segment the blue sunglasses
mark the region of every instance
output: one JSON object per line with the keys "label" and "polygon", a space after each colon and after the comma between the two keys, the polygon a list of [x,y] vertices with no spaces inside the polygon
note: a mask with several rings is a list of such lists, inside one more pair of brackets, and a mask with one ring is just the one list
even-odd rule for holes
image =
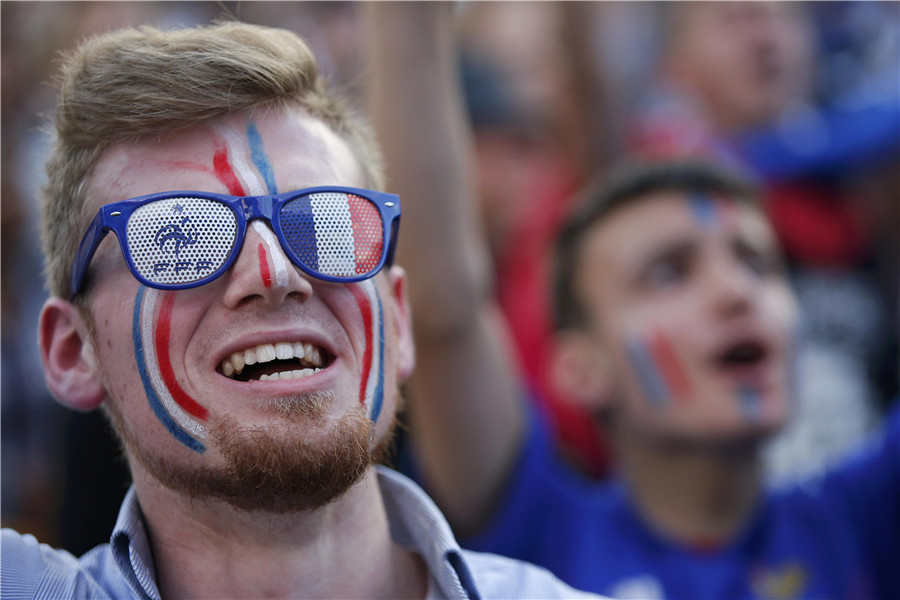
{"label": "blue sunglasses", "polygon": [[329,282],[348,283],[370,278],[392,262],[401,211],[398,195],[349,187],[314,187],[279,194],[243,197],[196,191],[173,191],[151,194],[102,206],[83,237],[74,260],[70,284],[70,299],[74,299],[84,286],[87,269],[100,243],[110,230],[115,233],[128,266],[135,278],[148,287],[173,290],[196,287],[211,282],[228,270],[241,250],[248,222],[261,218],[269,223],[285,253],[298,268],[311,277]]}

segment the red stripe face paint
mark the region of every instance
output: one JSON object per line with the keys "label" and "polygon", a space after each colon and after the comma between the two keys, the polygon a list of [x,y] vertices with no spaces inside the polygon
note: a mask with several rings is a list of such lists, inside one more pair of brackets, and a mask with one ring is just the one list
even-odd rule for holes
{"label": "red stripe face paint", "polygon": [[690,389],[690,383],[681,363],[667,336],[661,331],[657,330],[650,338],[649,342],[650,352],[662,375],[670,395],[677,401],[685,402]]}
{"label": "red stripe face paint", "polygon": [[356,284],[347,284],[357,302],[363,321],[366,343],[361,366],[360,401],[367,408],[367,416],[373,421],[377,421],[382,406],[384,382],[384,331],[382,303],[376,286],[372,280],[366,280]]}
{"label": "red stripe face paint", "polygon": [[237,196],[245,196],[246,194],[243,187],[238,179],[232,166],[229,160],[227,148],[217,144],[216,150],[213,159],[214,170],[217,177],[227,188],[229,194]]}
{"label": "red stripe face paint", "polygon": [[164,295],[158,318],[155,336],[155,346],[161,375],[169,392],[177,404],[189,414],[203,420],[208,419],[208,410],[183,391],[178,383],[170,360],[169,349],[172,311],[175,297],[175,293],[171,291]]}
{"label": "red stripe face paint", "polygon": [[[133,330],[135,353],[138,369],[147,399],[154,414],[168,431],[180,442],[192,450],[202,453],[206,450],[201,440],[206,440],[207,432],[201,421],[206,419],[206,410],[183,392],[175,380],[169,357],[168,346],[171,323],[172,300],[163,301],[167,308],[160,310],[158,316],[156,309],[161,291],[141,286],[136,296],[133,314]],[[161,365],[159,351],[164,348],[165,368]],[[192,409],[194,414],[190,414],[182,404]],[[164,329],[160,323],[160,317],[164,317]],[[174,398],[177,393],[180,402]]]}
{"label": "red stripe face paint", "polygon": [[258,255],[260,272],[263,284],[267,288],[271,287],[271,277],[268,264],[268,260],[266,250],[264,244],[261,242],[258,246]]}

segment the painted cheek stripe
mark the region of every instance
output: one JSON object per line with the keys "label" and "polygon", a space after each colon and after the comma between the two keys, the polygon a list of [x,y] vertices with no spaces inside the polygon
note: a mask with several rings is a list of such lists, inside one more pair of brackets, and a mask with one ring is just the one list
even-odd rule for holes
{"label": "painted cheek stripe", "polygon": [[649,351],[641,341],[633,340],[626,344],[627,352],[639,382],[651,404],[659,409],[665,405],[668,394],[663,380],[657,368]]}
{"label": "painted cheek stripe", "polygon": [[166,387],[178,405],[192,416],[204,420],[208,419],[208,410],[183,391],[178,383],[174,373],[169,355],[169,348],[172,310],[174,303],[175,293],[170,291],[164,295],[159,314],[155,338],[157,356],[162,377]]}
{"label": "painted cheek stripe", "polygon": [[667,336],[658,330],[650,339],[650,352],[661,372],[664,381],[676,400],[684,400],[690,388],[690,383]]}
{"label": "painted cheek stripe", "polygon": [[373,421],[377,421],[381,410],[383,399],[383,371],[384,349],[383,310],[381,301],[374,283],[370,280],[366,280],[357,284],[351,284],[350,288],[358,304],[363,320],[366,339],[366,348],[363,355],[362,374],[360,388],[360,402],[367,406],[367,416]]}
{"label": "painted cheek stripe", "polygon": [[136,296],[133,314],[133,335],[135,355],[138,369],[147,399],[153,412],[167,430],[180,442],[189,448],[199,453],[205,452],[205,446],[195,438],[206,438],[206,430],[202,425],[194,421],[178,407],[166,390],[156,364],[156,358],[152,344],[145,344],[143,339],[152,339],[152,319],[154,311],[156,291],[141,286]]}

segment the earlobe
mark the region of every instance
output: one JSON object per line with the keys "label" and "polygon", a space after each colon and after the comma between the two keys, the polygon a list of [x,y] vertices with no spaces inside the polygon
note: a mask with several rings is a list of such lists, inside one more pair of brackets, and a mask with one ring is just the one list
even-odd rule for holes
{"label": "earlobe", "polygon": [[394,266],[387,272],[393,301],[393,326],[397,341],[397,363],[398,377],[400,381],[407,379],[412,373],[415,363],[415,351],[412,332],[412,322],[411,311],[407,296],[406,273],[401,267]]}
{"label": "earlobe", "polygon": [[550,352],[550,380],[555,392],[561,397],[592,412],[606,408],[610,403],[612,385],[606,353],[594,339],[586,333],[575,331],[565,331],[557,334],[553,339]]}
{"label": "earlobe", "polygon": [[59,402],[75,410],[88,411],[97,408],[105,398],[106,393],[99,375],[92,345],[86,324],[76,308],[71,303],[59,298],[50,298],[46,302],[41,312],[39,324],[39,342],[47,386]]}

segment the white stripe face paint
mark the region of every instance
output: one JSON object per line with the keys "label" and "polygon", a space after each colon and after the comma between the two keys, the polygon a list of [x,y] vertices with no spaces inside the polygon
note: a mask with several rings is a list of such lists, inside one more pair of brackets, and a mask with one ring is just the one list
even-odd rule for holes
{"label": "white stripe face paint", "polygon": [[[247,193],[254,196],[264,195],[268,193],[265,183],[262,177],[257,171],[252,161],[247,141],[243,136],[230,128],[220,125],[215,128],[224,138],[232,167],[236,176],[240,181]],[[288,261],[277,239],[269,227],[258,220],[254,220],[251,224],[267,246],[267,253],[271,260],[274,274],[274,284],[282,289],[288,285]]]}
{"label": "white stripe face paint", "polygon": [[181,408],[173,398],[163,380],[154,344],[154,316],[157,300],[160,292],[152,288],[147,288],[141,309],[141,335],[144,341],[143,348],[147,372],[154,390],[167,411],[178,424],[186,431],[198,438],[207,439],[207,432],[205,427],[194,419]]}
{"label": "white stripe face paint", "polygon": [[376,285],[372,279],[361,281],[359,287],[364,291],[371,317],[371,328],[367,341],[371,349],[371,365],[368,372],[362,374],[365,382],[365,401],[367,417],[375,422],[379,417],[383,400],[383,354],[384,350],[382,306]]}

